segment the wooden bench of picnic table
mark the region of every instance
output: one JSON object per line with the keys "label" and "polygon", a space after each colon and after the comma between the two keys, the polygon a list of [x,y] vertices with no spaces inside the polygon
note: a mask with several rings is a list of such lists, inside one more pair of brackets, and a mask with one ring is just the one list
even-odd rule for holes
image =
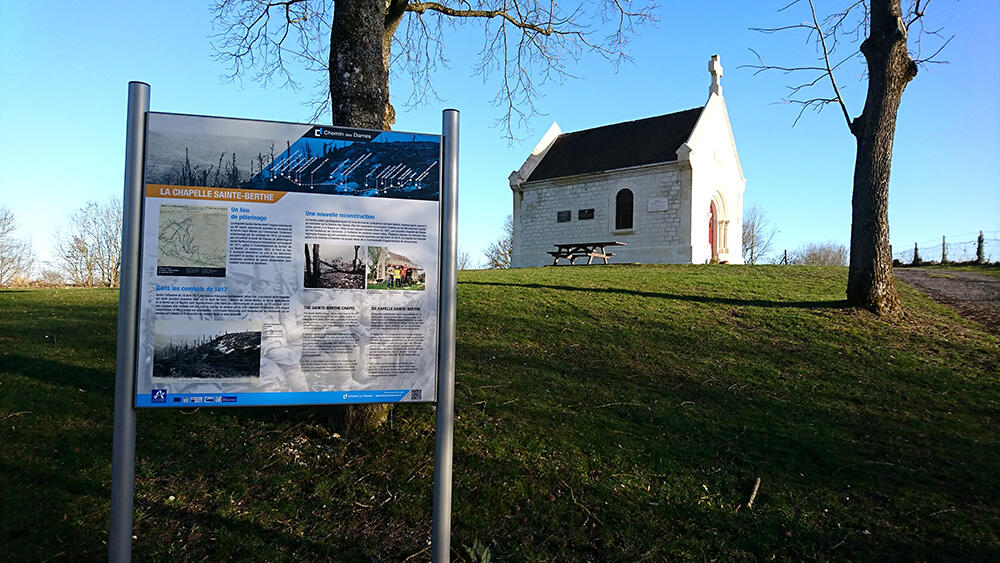
{"label": "wooden bench of picnic table", "polygon": [[575,265],[575,260],[578,258],[588,257],[588,265],[592,264],[594,258],[600,258],[604,260],[604,264],[608,264],[608,258],[613,257],[614,253],[605,251],[606,247],[613,246],[625,246],[627,243],[615,241],[607,241],[603,242],[594,242],[576,243],[554,244],[557,250],[546,252],[553,256],[553,266],[559,265],[558,262],[561,258],[567,259],[570,265]]}

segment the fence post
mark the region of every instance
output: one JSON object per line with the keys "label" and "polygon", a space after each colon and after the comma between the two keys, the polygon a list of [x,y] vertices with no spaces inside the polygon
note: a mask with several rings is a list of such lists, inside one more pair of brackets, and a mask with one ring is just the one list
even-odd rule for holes
{"label": "fence post", "polygon": [[943,264],[947,263],[946,240],[945,235],[942,235],[942,245],[941,264]]}

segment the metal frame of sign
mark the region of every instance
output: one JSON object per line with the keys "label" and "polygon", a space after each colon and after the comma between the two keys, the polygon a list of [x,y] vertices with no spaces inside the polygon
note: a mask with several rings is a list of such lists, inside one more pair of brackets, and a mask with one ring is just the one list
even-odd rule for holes
{"label": "metal frame of sign", "polygon": [[[140,82],[129,82],[128,94],[123,211],[121,279],[119,301],[112,467],[109,561],[130,561],[133,520],[137,374],[142,356],[139,349],[143,283],[142,263],[145,180],[146,135],[149,117],[150,85]],[[444,110],[442,121],[439,212],[440,244],[438,259],[437,338],[436,426],[433,521],[432,528],[432,560],[447,561],[450,551],[455,349],[458,155],[459,129],[459,111]],[[246,393],[248,400],[239,402],[183,403],[174,406],[220,406],[399,402],[399,393],[348,396],[341,391],[302,395],[283,401],[268,397],[250,397],[267,393]],[[152,393],[143,406],[167,406],[157,401],[154,405]],[[214,392],[207,395],[228,396],[232,393]]]}

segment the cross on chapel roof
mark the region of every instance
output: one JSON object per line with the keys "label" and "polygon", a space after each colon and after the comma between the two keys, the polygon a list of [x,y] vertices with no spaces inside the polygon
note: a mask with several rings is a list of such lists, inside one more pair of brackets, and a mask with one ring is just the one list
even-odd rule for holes
{"label": "cross on chapel roof", "polygon": [[719,55],[717,54],[711,57],[708,67],[708,69],[712,76],[712,81],[710,89],[710,94],[715,94],[722,95],[721,81],[721,77],[723,74],[723,68],[721,64]]}

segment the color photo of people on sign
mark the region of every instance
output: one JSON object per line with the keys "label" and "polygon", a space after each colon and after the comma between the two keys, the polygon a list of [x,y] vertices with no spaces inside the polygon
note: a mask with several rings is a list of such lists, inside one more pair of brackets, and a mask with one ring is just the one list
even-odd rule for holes
{"label": "color photo of people on sign", "polygon": [[426,276],[423,268],[418,264],[403,254],[392,251],[386,247],[379,247],[369,246],[368,251],[368,272],[367,289],[414,291],[423,291],[426,287]]}

